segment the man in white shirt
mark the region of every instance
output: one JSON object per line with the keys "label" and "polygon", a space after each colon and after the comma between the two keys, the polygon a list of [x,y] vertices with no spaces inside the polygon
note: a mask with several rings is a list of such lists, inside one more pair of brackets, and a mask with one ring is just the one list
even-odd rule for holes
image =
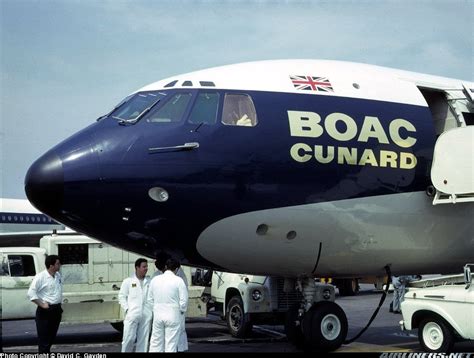
{"label": "man in white shirt", "polygon": [[178,343],[182,328],[182,318],[187,310],[188,298],[187,290],[184,281],[175,274],[179,268],[179,263],[173,259],[168,259],[166,263],[166,271],[161,275],[154,277],[150,285],[148,300],[149,304],[153,306],[153,324],[152,335],[150,343],[150,352],[177,352]]}
{"label": "man in white shirt", "polygon": [[125,313],[123,337],[122,342],[122,352],[132,352],[136,343],[135,352],[147,352],[151,325],[152,313],[152,307],[148,305],[147,300],[148,292],[150,281],[150,277],[146,275],[148,268],[147,260],[143,258],[138,258],[135,263],[135,273],[130,277],[125,279],[122,284],[118,295],[120,304]]}
{"label": "man in white shirt", "polygon": [[46,269],[35,276],[30,286],[27,294],[30,300],[38,306],[36,312],[35,318],[38,338],[38,353],[49,353],[52,345],[56,337],[59,326],[62,316],[62,310],[61,306],[62,298],[62,283],[61,276],[59,272],[61,265],[60,258],[56,255],[48,255],[45,260]]}

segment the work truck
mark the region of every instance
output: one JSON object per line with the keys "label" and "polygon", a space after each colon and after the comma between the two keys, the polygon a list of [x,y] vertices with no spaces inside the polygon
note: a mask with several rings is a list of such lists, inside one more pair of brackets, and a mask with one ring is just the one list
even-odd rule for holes
{"label": "work truck", "polygon": [[[46,255],[56,254],[60,256],[62,264],[61,271],[63,282],[63,311],[62,324],[73,323],[95,323],[108,322],[117,329],[122,329],[123,314],[118,301],[118,295],[123,279],[130,276],[135,270],[134,263],[139,256],[133,253],[119,249],[83,235],[53,235],[43,236],[39,242],[39,247],[10,247],[0,248],[1,308],[0,316],[2,320],[26,319],[35,317],[36,305],[29,301],[27,294],[28,289],[35,275],[45,269],[44,263]],[[206,304],[201,299],[205,287],[193,286],[189,288],[189,301],[187,317],[206,317]],[[149,259],[148,275],[152,276],[156,269],[152,259]],[[183,267],[186,274],[190,275],[190,267]]]}
{"label": "work truck", "polygon": [[[300,290],[296,289],[296,280],[280,277],[267,276],[233,273],[200,269],[194,269],[192,283],[207,287],[203,294],[208,296],[208,309],[220,315],[221,319],[225,320],[229,331],[233,337],[244,338],[250,335],[254,324],[286,324],[288,320],[295,320],[298,312],[304,303],[303,294]],[[335,302],[335,286],[318,282],[315,278],[315,290],[318,301]]]}
{"label": "work truck", "polygon": [[474,292],[473,277],[471,270],[474,264],[466,264],[464,268],[464,274],[454,275],[447,275],[411,282],[407,288],[401,307],[403,318],[400,322],[401,330],[407,330],[418,329],[418,336],[420,344],[424,351],[437,353],[442,352],[449,352],[452,348],[455,341],[466,340],[474,340]]}

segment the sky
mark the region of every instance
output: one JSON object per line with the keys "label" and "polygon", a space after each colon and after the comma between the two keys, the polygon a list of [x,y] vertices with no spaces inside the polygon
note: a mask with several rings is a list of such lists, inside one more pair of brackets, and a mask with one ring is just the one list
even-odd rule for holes
{"label": "sky", "polygon": [[25,199],[24,178],[30,165],[46,151],[64,139],[93,122],[127,95],[149,83],[178,74],[220,65],[259,60],[299,58],[306,59],[326,59],[359,62],[474,81],[474,0],[392,1],[371,0],[359,1],[254,1],[114,0],[110,1],[76,0],[0,0],[0,197]]}

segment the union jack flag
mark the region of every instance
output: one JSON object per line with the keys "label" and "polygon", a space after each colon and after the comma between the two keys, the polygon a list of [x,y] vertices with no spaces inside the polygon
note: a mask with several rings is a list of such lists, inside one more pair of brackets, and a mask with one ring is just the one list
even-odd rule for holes
{"label": "union jack flag", "polygon": [[295,88],[298,90],[320,91],[327,92],[335,92],[328,78],[324,77],[306,76],[294,75],[290,75],[290,78]]}

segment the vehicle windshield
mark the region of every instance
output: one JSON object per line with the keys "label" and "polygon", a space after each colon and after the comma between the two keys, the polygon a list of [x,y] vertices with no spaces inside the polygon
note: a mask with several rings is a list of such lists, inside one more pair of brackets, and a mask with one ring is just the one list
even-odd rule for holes
{"label": "vehicle windshield", "polygon": [[158,101],[163,98],[166,94],[161,92],[142,92],[136,94],[132,96],[117,107],[110,115],[113,118],[120,120],[132,121],[136,119],[146,110]]}

